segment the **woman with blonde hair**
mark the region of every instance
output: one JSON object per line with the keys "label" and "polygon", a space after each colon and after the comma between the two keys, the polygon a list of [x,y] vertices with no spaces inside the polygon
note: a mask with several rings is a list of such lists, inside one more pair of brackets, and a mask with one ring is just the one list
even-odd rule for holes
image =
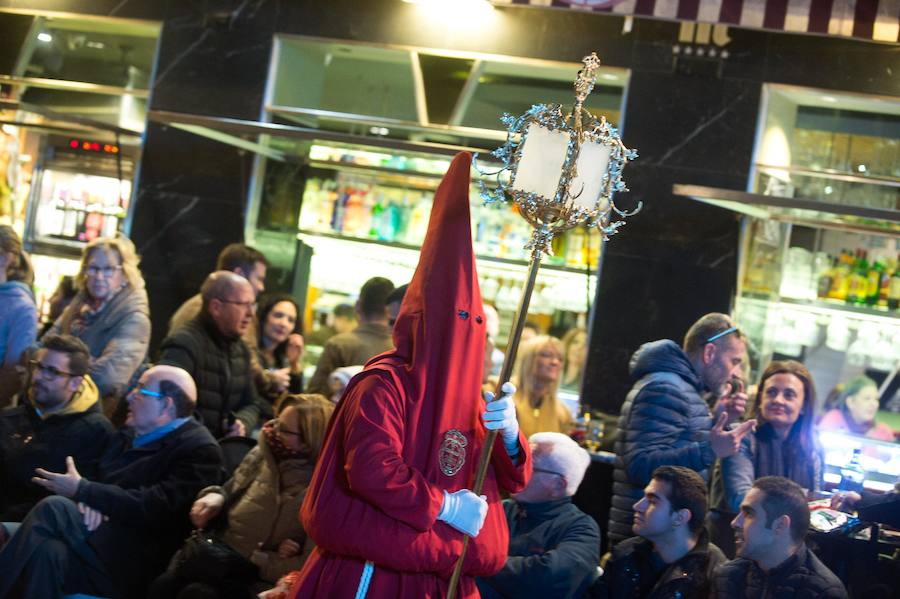
{"label": "woman with blonde hair", "polygon": [[31,285],[33,281],[33,272],[27,256],[23,249],[21,240],[13,228],[7,225],[0,225],[0,407],[8,405],[13,396],[21,389],[22,381],[16,367],[20,363],[23,353],[34,343],[37,332],[37,311]]}
{"label": "woman with blonde hair", "polygon": [[124,237],[111,238],[99,238],[87,244],[82,253],[80,268],[75,280],[78,293],[45,335],[69,334],[79,338],[88,346],[91,354],[90,376],[98,388],[107,416],[117,412],[119,398],[124,396],[147,356],[151,327],[148,301],[143,278],[138,268],[139,258],[132,242]]}
{"label": "woman with blonde hair", "polygon": [[562,338],[562,342],[564,349],[564,372],[561,385],[564,389],[580,390],[585,365],[587,360],[588,336],[586,329],[577,327],[569,330]]}
{"label": "woman with blonde hair", "polygon": [[248,453],[231,478],[222,486],[209,487],[201,491],[190,512],[191,521],[197,528],[212,530],[217,541],[225,545],[224,551],[231,566],[222,580],[197,580],[196,571],[183,555],[176,554],[166,573],[157,578],[150,590],[149,597],[185,599],[193,597],[255,597],[258,592],[269,588],[283,575],[300,569],[314,545],[308,538],[298,517],[325,435],[335,405],[318,394],[285,395],[276,407],[277,418],[263,425],[257,446]]}
{"label": "woman with blonde hair", "polygon": [[537,432],[557,432],[568,433],[572,419],[571,413],[556,397],[560,385],[564,355],[563,345],[559,339],[545,335],[539,335],[528,340],[520,347],[516,361],[516,367],[512,378],[517,390],[514,396],[520,427],[526,437]]}

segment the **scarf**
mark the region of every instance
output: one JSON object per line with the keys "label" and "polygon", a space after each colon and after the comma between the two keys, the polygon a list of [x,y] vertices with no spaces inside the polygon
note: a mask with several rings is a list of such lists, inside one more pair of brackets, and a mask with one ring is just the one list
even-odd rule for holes
{"label": "scarf", "polygon": [[753,458],[755,478],[766,476],[779,476],[788,478],[802,487],[809,490],[820,490],[820,471],[819,456],[815,454],[803,457],[798,451],[797,444],[790,434],[785,440],[780,439],[770,424],[764,423],[758,427],[752,439],[754,445]]}

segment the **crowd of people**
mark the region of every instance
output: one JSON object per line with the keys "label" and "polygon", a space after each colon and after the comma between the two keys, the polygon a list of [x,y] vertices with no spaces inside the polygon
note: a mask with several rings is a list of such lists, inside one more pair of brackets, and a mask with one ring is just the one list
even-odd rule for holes
{"label": "crowd of people", "polygon": [[[443,205],[439,190],[434,210],[460,222],[458,234],[429,229],[419,268],[408,286],[375,276],[363,285],[351,313],[341,305],[335,327],[308,382],[303,380],[304,341],[299,304],[291,295],[265,293],[266,257],[246,244],[229,244],[195,296],[178,308],[156,355],[150,355],[150,309],[134,245],[124,237],[98,239],[85,246],[69,300],[40,332],[30,261],[13,229],[0,227],[0,561],[0,597],[60,597],[76,592],[105,597],[301,597],[358,596],[364,581],[370,597],[443,596],[466,535],[470,538],[459,584],[460,597],[599,597],[636,598],[847,597],[845,587],[804,542],[810,519],[806,495],[823,487],[824,462],[815,427],[829,427],[881,439],[893,433],[874,423],[871,379],[854,379],[843,388],[820,423],[813,377],[799,361],[774,361],[765,368],[751,400],[742,384],[748,342],[730,316],[714,313],[703,316],[688,330],[682,343],[663,340],[646,343],[631,358],[633,385],[620,412],[606,556],[598,523],[572,503],[592,459],[571,437],[573,414],[559,398],[560,387],[577,389],[586,358],[587,332],[576,327],[561,339],[537,332],[521,342],[511,383],[494,399],[497,334],[466,264],[468,220]],[[484,488],[478,495],[467,487],[488,431],[499,433]],[[857,494],[837,494],[833,506],[847,510],[865,499]],[[239,463],[229,465],[226,452],[239,447]]]}

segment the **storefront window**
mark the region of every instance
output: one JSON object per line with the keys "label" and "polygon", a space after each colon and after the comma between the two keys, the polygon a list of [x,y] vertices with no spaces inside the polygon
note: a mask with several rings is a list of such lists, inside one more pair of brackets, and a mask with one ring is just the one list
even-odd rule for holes
{"label": "storefront window", "polygon": [[[767,211],[754,207],[760,214],[744,218],[740,286],[736,306],[736,315],[754,345],[754,367],[757,372],[773,359],[803,360],[812,373],[821,398],[837,392],[841,384],[863,373],[887,388],[900,363],[900,139],[900,104],[885,99],[775,85],[766,86],[750,192],[784,198]],[[878,419],[900,431],[900,416],[889,409],[894,391],[883,391]]]}

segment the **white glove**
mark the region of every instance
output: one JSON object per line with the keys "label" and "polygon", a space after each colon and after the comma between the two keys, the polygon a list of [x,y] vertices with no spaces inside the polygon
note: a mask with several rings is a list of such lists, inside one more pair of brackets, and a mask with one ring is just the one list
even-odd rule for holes
{"label": "white glove", "polygon": [[485,393],[485,398],[487,402],[486,410],[482,415],[484,426],[489,430],[499,430],[505,447],[510,457],[515,457],[519,451],[519,426],[517,421],[515,404],[512,397],[516,391],[516,387],[510,382],[505,382],[501,388],[501,396],[494,401],[494,394],[490,392]]}
{"label": "white glove", "polygon": [[479,534],[487,514],[488,506],[485,495],[477,496],[466,488],[452,493],[443,490],[444,498],[438,518],[457,530],[471,537],[475,537]]}

